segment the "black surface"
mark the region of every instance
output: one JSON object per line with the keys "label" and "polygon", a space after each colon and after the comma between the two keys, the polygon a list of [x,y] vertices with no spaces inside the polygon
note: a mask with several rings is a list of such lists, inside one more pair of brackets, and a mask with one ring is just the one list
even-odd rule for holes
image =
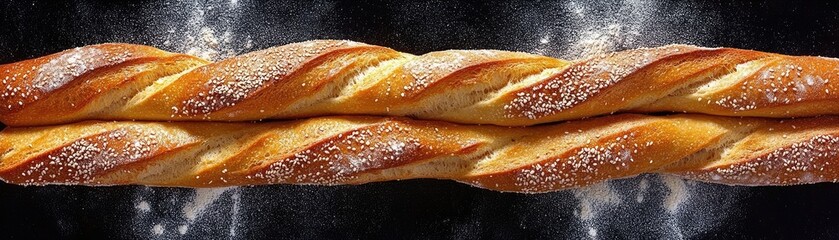
{"label": "black surface", "polygon": [[[610,183],[614,189],[638,189],[639,180],[650,181],[649,202],[633,203],[634,192],[622,193],[622,203],[598,208],[599,218],[579,221],[579,198],[571,191],[532,195],[491,192],[448,181],[418,180],[335,187],[295,186],[248,187],[226,192],[208,211],[189,224],[189,230],[181,236],[175,228],[185,221],[180,208],[194,193],[189,189],[151,188],[131,186],[99,188],[77,187],[24,187],[0,184],[0,239],[130,239],[160,238],[225,239],[346,238],[467,239],[574,238],[589,237],[588,228],[597,227],[596,238],[660,238],[839,239],[839,183],[786,187],[733,187],[696,183],[690,183],[690,197],[675,215],[659,207],[668,191],[654,174]],[[0,62],[7,63],[88,44],[107,42],[127,42],[148,44],[174,51],[184,51],[182,39],[195,34],[194,28],[186,32],[189,9],[206,9],[206,25],[233,33],[231,41],[224,47],[238,53],[298,41],[320,38],[352,39],[418,54],[434,50],[487,48],[535,52],[562,57],[574,55],[569,48],[582,31],[601,28],[610,22],[630,24],[621,31],[636,31],[614,47],[619,49],[677,43],[745,48],[782,53],[839,57],[839,2],[704,3],[700,2],[655,3],[656,8],[616,9],[629,3],[537,2],[478,3],[441,1],[385,2],[299,2],[259,3],[239,0],[234,11],[228,2],[167,3],[151,1],[119,2],[12,1],[0,3]],[[651,10],[643,24],[624,22],[638,19],[613,15],[634,13]],[[136,208],[139,201],[149,201],[150,213],[139,213]],[[569,6],[585,6],[586,16],[574,16]],[[157,236],[150,230],[154,224],[164,224],[165,232]],[[552,40],[545,44],[538,43],[547,34]],[[253,48],[241,47],[250,39]],[[240,196],[238,206],[232,194]]]}

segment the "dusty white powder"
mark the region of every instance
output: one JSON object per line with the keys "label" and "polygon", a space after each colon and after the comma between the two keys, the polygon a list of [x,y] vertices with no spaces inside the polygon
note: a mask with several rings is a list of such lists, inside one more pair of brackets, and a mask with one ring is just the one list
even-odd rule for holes
{"label": "dusty white powder", "polygon": [[[164,7],[156,9],[148,14],[149,32],[156,39],[149,44],[170,51],[190,54],[209,60],[216,61],[247,52],[254,46],[250,36],[236,36],[233,31],[241,24],[242,2],[235,0],[213,0],[211,1],[195,1],[171,3],[164,3]],[[235,236],[237,223],[239,218],[240,198],[241,192],[236,188],[220,188],[194,189],[192,194],[183,195],[179,194],[162,196],[154,195],[154,190],[145,187],[137,196],[139,203],[135,206],[138,214],[134,217],[135,221],[153,223],[152,232],[157,235],[162,235],[167,227],[181,235],[189,234],[193,225],[205,218],[218,218],[223,216],[214,213],[221,210],[211,206],[227,196],[231,197],[232,205],[231,223],[229,232],[231,236]],[[145,214],[141,217],[139,213],[145,213],[150,212],[151,206],[145,199],[152,195],[154,200],[161,197],[170,198],[177,203],[186,202],[174,209],[163,210],[169,212],[174,211],[179,212],[180,218],[162,218],[153,214]]]}
{"label": "dusty white powder", "polygon": [[588,57],[617,50],[618,43],[625,40],[629,35],[638,33],[632,32],[627,32],[624,25],[619,23],[610,23],[602,29],[594,30],[587,30],[580,34],[580,39],[574,44],[572,48],[575,52],[572,53],[573,56],[577,56],[581,58]]}
{"label": "dusty white powder", "polygon": [[[698,12],[697,6],[686,3],[676,3],[661,1],[620,0],[608,3],[585,1],[568,1],[562,4],[555,14],[523,14],[518,19],[517,28],[512,30],[520,33],[523,37],[515,40],[517,49],[565,59],[579,59],[610,52],[641,47],[653,47],[673,43],[682,43],[703,45],[710,41],[711,34],[720,18],[712,12]],[[675,18],[682,20],[682,22],[668,21]],[[532,25],[533,21],[541,24]]]}
{"label": "dusty white powder", "polygon": [[142,201],[136,205],[136,208],[140,211],[145,213],[149,212],[151,208],[149,203],[146,201]]}
{"label": "dusty white powder", "polygon": [[233,207],[231,211],[231,220],[229,232],[229,236],[232,237],[236,236],[236,230],[239,223],[240,217],[241,193],[241,189],[236,189],[234,193],[230,196],[233,202]]}
{"label": "dusty white powder", "polygon": [[220,198],[222,194],[233,188],[200,188],[195,190],[195,194],[192,201],[185,204],[182,209],[182,214],[190,223],[195,221],[209,206],[209,205],[213,203]]}
{"label": "dusty white powder", "polygon": [[[206,24],[206,9],[195,8],[191,12],[186,27],[187,32],[186,39],[181,42],[178,47],[186,50],[185,53],[211,60],[220,60],[221,58],[235,55],[232,49],[228,48],[224,50],[221,48],[230,44],[231,40],[231,35],[229,31],[219,33],[215,30]],[[213,8],[211,6],[209,10]]]}
{"label": "dusty white powder", "polygon": [[687,200],[689,194],[684,180],[680,178],[674,176],[664,175],[660,175],[660,177],[665,186],[667,187],[668,193],[664,201],[664,206],[671,214],[676,212],[681,204]]}
{"label": "dusty white powder", "polygon": [[613,207],[622,203],[621,196],[617,194],[607,181],[606,182],[571,190],[574,196],[578,202],[578,206],[574,213],[580,220],[583,227],[588,229],[587,232],[589,238],[593,239],[597,239],[597,228],[596,224],[603,210]]}
{"label": "dusty white powder", "polygon": [[191,201],[184,204],[181,210],[181,216],[187,221],[177,227],[178,233],[182,235],[186,234],[188,232],[190,225],[196,222],[196,220],[208,211],[211,205],[219,200],[224,195],[222,194],[237,188],[233,187],[226,188],[204,188],[194,189],[194,195]]}
{"label": "dusty white powder", "polygon": [[591,18],[587,13],[587,8],[578,3],[572,1],[568,3],[568,10],[574,13],[571,23],[575,28],[579,29],[575,37],[570,40],[570,47],[565,55],[571,58],[583,58],[612,51],[619,50],[624,46],[634,44],[637,38],[655,15],[658,5],[657,1],[624,0],[615,5],[617,8],[614,14],[607,14],[605,18]]}
{"label": "dusty white powder", "polygon": [[[695,186],[688,184],[684,180],[671,176],[645,175],[637,178],[614,180],[571,191],[577,203],[575,213],[580,224],[577,238],[595,239],[609,234],[604,233],[616,231],[639,231],[638,228],[651,228],[657,232],[679,239],[712,227],[714,222],[720,222],[728,213],[721,211],[712,211],[713,200],[691,196],[693,191],[701,191],[713,198],[717,189],[706,184]],[[592,3],[581,1],[568,1],[563,7],[563,23],[555,25],[547,24],[541,27],[542,33],[535,32],[532,52],[567,59],[579,59],[620,50],[642,47],[652,47],[670,43],[681,43],[671,30],[681,26],[661,24],[662,12],[674,10],[664,10],[666,3],[654,1],[624,0],[609,4]],[[702,44],[704,37],[688,31],[689,38],[696,41],[687,43]],[[635,226],[630,228],[614,229],[626,224]],[[689,9],[677,10],[678,15],[693,15],[682,13]],[[663,215],[649,213],[661,211]],[[704,209],[696,212],[696,208]],[[734,192],[738,190],[726,190]]]}
{"label": "dusty white powder", "polygon": [[202,2],[196,1],[179,3],[166,10],[174,17],[185,14],[187,18],[182,21],[173,21],[169,19],[149,19],[158,23],[154,24],[162,26],[162,30],[158,29],[155,35],[160,45],[168,50],[190,54],[213,61],[217,61],[246,52],[253,46],[251,36],[234,36],[233,31],[241,23],[239,19],[242,12],[239,1],[218,1]]}
{"label": "dusty white powder", "polygon": [[575,197],[579,202],[577,213],[581,220],[586,221],[594,219],[599,212],[600,209],[622,203],[622,199],[620,197],[611,187],[608,182],[605,182],[572,190]]}
{"label": "dusty white powder", "polygon": [[157,224],[153,226],[151,230],[153,234],[157,235],[161,235],[163,234],[165,230],[164,226],[160,224]]}
{"label": "dusty white powder", "polygon": [[645,196],[646,193],[649,187],[649,181],[645,179],[641,179],[639,183],[638,189],[638,193],[636,195],[636,202],[639,203],[643,203]]}
{"label": "dusty white powder", "polygon": [[[534,52],[571,59],[583,58],[616,50],[625,43],[631,42],[640,31],[653,13],[656,6],[655,2],[623,1],[610,8],[604,9],[596,9],[592,6],[575,1],[569,1],[565,7],[571,18],[568,26],[575,34],[567,39],[561,51],[546,45],[550,42],[550,35],[543,36],[539,41],[540,45]],[[587,233],[588,237],[593,239],[597,237],[597,226],[609,220],[598,218],[603,212],[617,207],[623,203],[622,198],[634,198],[630,196],[624,196],[612,189],[608,181],[571,191],[579,204],[575,213],[581,222],[582,226],[588,229]],[[633,195],[636,203],[644,202],[645,195],[650,183],[644,178],[638,185],[638,191]],[[607,11],[604,15],[603,11]]]}
{"label": "dusty white powder", "polygon": [[[612,180],[587,187],[569,190],[576,202],[574,214],[579,224],[578,234],[576,238],[596,239],[616,233],[625,236],[640,236],[637,234],[649,234],[649,231],[677,239],[689,238],[725,223],[729,216],[736,213],[732,207],[737,205],[736,201],[742,194],[743,188],[740,188],[688,181],[675,176],[650,174],[632,178]],[[568,204],[564,201],[557,204]]]}
{"label": "dusty white powder", "polygon": [[589,230],[587,232],[589,237],[594,238],[598,237],[597,236],[597,229],[590,227],[589,226]]}

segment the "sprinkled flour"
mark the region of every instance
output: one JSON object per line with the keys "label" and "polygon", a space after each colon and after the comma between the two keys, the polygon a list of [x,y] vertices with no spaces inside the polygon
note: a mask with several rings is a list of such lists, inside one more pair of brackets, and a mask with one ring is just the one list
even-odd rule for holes
{"label": "sprinkled flour", "polygon": [[156,235],[161,235],[165,232],[165,228],[161,224],[157,224],[152,227],[152,233]]}
{"label": "sprinkled flour", "polygon": [[[242,13],[241,3],[235,0],[227,1],[212,1],[197,1],[174,3],[165,3],[165,7],[155,10],[149,19],[154,27],[148,29],[155,38],[150,44],[170,51],[186,53],[210,60],[216,61],[251,51],[253,47],[251,35],[234,35],[234,29],[243,23],[239,20]],[[231,238],[236,235],[236,224],[239,213],[241,191],[237,188],[209,188],[205,189],[184,189],[194,193],[177,194],[161,196],[150,190],[141,190],[137,195],[138,200],[136,221],[153,222],[151,232],[155,235],[162,235],[168,238],[190,234],[196,224],[204,218],[218,218],[223,216],[231,219],[229,234]],[[180,209],[164,209],[159,211],[166,212],[165,216],[172,212],[177,212],[179,217],[162,217],[152,210],[148,201],[157,201],[162,197],[176,202]],[[231,207],[232,214],[221,214],[219,207]],[[204,228],[205,222],[198,228]]]}
{"label": "sprinkled flour", "polygon": [[[235,228],[239,213],[240,203],[240,189],[235,187],[223,188],[179,189],[187,191],[180,194],[165,188],[159,189],[143,187],[136,195],[140,201],[135,207],[135,221],[151,223],[151,233],[155,235],[177,236],[189,234],[195,224],[201,221],[208,221],[204,218],[216,219],[223,216],[231,219],[229,234],[235,236]],[[168,206],[157,209],[152,209],[149,200],[158,201],[169,201],[176,202],[178,209]],[[219,212],[226,207],[230,207],[230,214]],[[199,230],[204,230],[206,223],[200,223]],[[176,213],[177,217],[172,217],[171,213]],[[158,193],[165,193],[164,196]]]}
{"label": "sprinkled flour", "polygon": [[666,199],[664,201],[664,205],[665,209],[672,214],[676,212],[681,204],[686,201],[688,196],[687,187],[684,180],[680,178],[672,176],[660,175],[661,179],[667,188],[668,192]]}
{"label": "sprinkled flour", "polygon": [[200,188],[195,190],[195,196],[193,200],[184,205],[182,212],[184,217],[190,222],[194,222],[199,215],[204,212],[207,207],[214,202],[224,193],[231,188]]}
{"label": "sprinkled flour", "polygon": [[621,198],[611,187],[608,182],[604,182],[586,187],[571,190],[579,203],[578,211],[574,213],[583,221],[590,221],[596,218],[600,211],[597,210],[620,204],[624,201]]}
{"label": "sprinkled flour", "polygon": [[140,212],[147,213],[152,209],[147,201],[140,201],[142,202],[138,203],[136,207]]}
{"label": "sprinkled flour", "polygon": [[[243,23],[239,21],[242,11],[238,1],[223,2],[219,1],[194,1],[179,3],[169,7],[165,13],[171,17],[149,19],[158,23],[154,24],[162,27],[151,29],[156,37],[156,45],[168,50],[190,54],[213,61],[217,61],[249,51],[254,46],[250,35],[240,36],[234,36],[233,32],[236,27]],[[173,18],[187,18],[179,21],[172,21]]]}
{"label": "sprinkled flour", "polygon": [[[724,187],[706,184],[694,184],[676,177],[646,174],[639,177],[610,181],[571,191],[577,203],[575,215],[580,223],[577,238],[598,239],[608,239],[617,236],[643,236],[657,238],[643,233],[638,229],[650,229],[665,238],[682,239],[700,233],[705,229],[710,229],[724,221],[730,213],[719,209],[714,199],[718,196],[738,196],[742,188]],[[540,29],[544,32],[534,40],[532,52],[569,59],[580,59],[614,51],[644,47],[653,47],[671,43],[686,43],[703,45],[707,37],[699,34],[700,30],[683,33],[689,36],[676,36],[671,29],[679,26],[659,23],[665,2],[653,1],[623,0],[613,5],[603,4],[593,4],[581,1],[569,1],[562,9],[570,18],[559,26],[548,25]],[[689,18],[693,15],[685,8],[675,14]],[[706,26],[713,26],[715,20],[706,20]],[[693,192],[702,192],[699,197]],[[566,41],[557,41],[553,39],[561,39]]]}
{"label": "sprinkled flour", "polygon": [[[574,215],[579,223],[576,233],[576,238],[591,239],[609,239],[615,236],[645,236],[653,238],[682,239],[691,237],[725,223],[731,213],[736,213],[732,208],[735,203],[730,200],[742,194],[739,188],[692,182],[668,175],[645,174],[634,178],[609,181],[582,188],[569,190],[576,204],[574,208]],[[566,204],[567,200],[561,197],[556,204]]]}
{"label": "sprinkled flour", "polygon": [[[565,59],[577,59],[590,57],[603,53],[634,48],[659,46],[671,43],[680,43],[702,45],[709,45],[709,31],[716,25],[720,18],[715,16],[713,12],[701,12],[704,14],[696,14],[697,6],[681,6],[687,3],[676,4],[664,1],[621,0],[606,4],[577,0],[565,2],[558,10],[563,14],[540,16],[523,15],[520,20],[522,25],[520,30],[524,36],[531,35],[534,40],[528,44],[522,39],[517,47],[522,50]],[[701,27],[693,28],[687,31],[677,23],[666,21],[673,18],[695,23],[701,23]],[[546,22],[533,27],[524,25],[531,22]]]}

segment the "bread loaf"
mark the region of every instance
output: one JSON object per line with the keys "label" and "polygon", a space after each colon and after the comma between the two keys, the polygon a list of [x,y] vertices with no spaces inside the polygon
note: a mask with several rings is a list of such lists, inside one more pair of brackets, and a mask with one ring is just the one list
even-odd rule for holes
{"label": "bread loaf", "polygon": [[327,117],[302,120],[256,123],[165,122],[103,122],[91,121],[59,126],[8,128],[0,133],[0,179],[9,183],[31,185],[57,184],[104,185],[138,184],[155,186],[210,187],[272,184],[305,184],[336,185],[419,178],[449,179],[493,190],[519,192],[544,192],[588,185],[610,179],[630,177],[642,173],[671,174],[694,180],[737,185],[784,185],[839,181],[839,118],[827,117],[786,120],[720,117],[685,114],[658,116],[620,114],[591,119],[528,127],[507,127],[484,125],[465,125],[403,118],[353,117]]}
{"label": "bread loaf", "polygon": [[729,48],[706,48],[678,45],[628,50],[572,61],[524,53],[492,50],[448,50],[416,56],[387,48],[349,41],[314,40],[261,50],[213,63],[191,56],[165,52],[151,47],[127,44],[103,44],[82,47],[38,58],[0,66],[0,121],[12,126],[31,126],[67,123],[84,120],[215,121],[248,121],[266,119],[286,119],[335,115],[370,115],[403,116],[460,123],[522,126],[603,115],[619,112],[687,112],[729,116],[798,117],[839,114],[839,60],[820,57],[792,56]]}

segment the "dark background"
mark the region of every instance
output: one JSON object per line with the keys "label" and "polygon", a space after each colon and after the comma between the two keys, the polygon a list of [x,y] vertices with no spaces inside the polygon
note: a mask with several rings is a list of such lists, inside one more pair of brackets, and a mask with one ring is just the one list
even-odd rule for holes
{"label": "dark background", "polygon": [[[700,239],[710,238],[835,239],[839,237],[839,183],[784,187],[736,187],[686,182],[687,196],[676,209],[666,209],[674,180],[652,174],[629,179],[617,180],[591,188],[532,195],[491,192],[448,181],[416,180],[339,187],[287,186],[244,187],[226,190],[193,219],[183,213],[184,207],[194,200],[195,189],[132,187],[21,187],[0,183],[0,239],[170,239],[259,239],[312,238],[457,239],[586,238],[609,239],[631,238]],[[677,43],[744,48],[789,54],[839,57],[839,2],[794,2],[737,3],[609,1],[605,3],[583,1],[549,2],[533,1],[511,2],[425,1],[395,2],[292,1],[266,2],[213,0],[180,2],[143,1],[125,2],[4,1],[0,6],[0,63],[8,63],[84,45],[105,42],[126,42],[147,44],[171,51],[189,52],[215,59],[292,42],[322,38],[348,39],[390,47],[416,55],[435,50],[484,48],[523,51],[573,59],[594,52]]]}

